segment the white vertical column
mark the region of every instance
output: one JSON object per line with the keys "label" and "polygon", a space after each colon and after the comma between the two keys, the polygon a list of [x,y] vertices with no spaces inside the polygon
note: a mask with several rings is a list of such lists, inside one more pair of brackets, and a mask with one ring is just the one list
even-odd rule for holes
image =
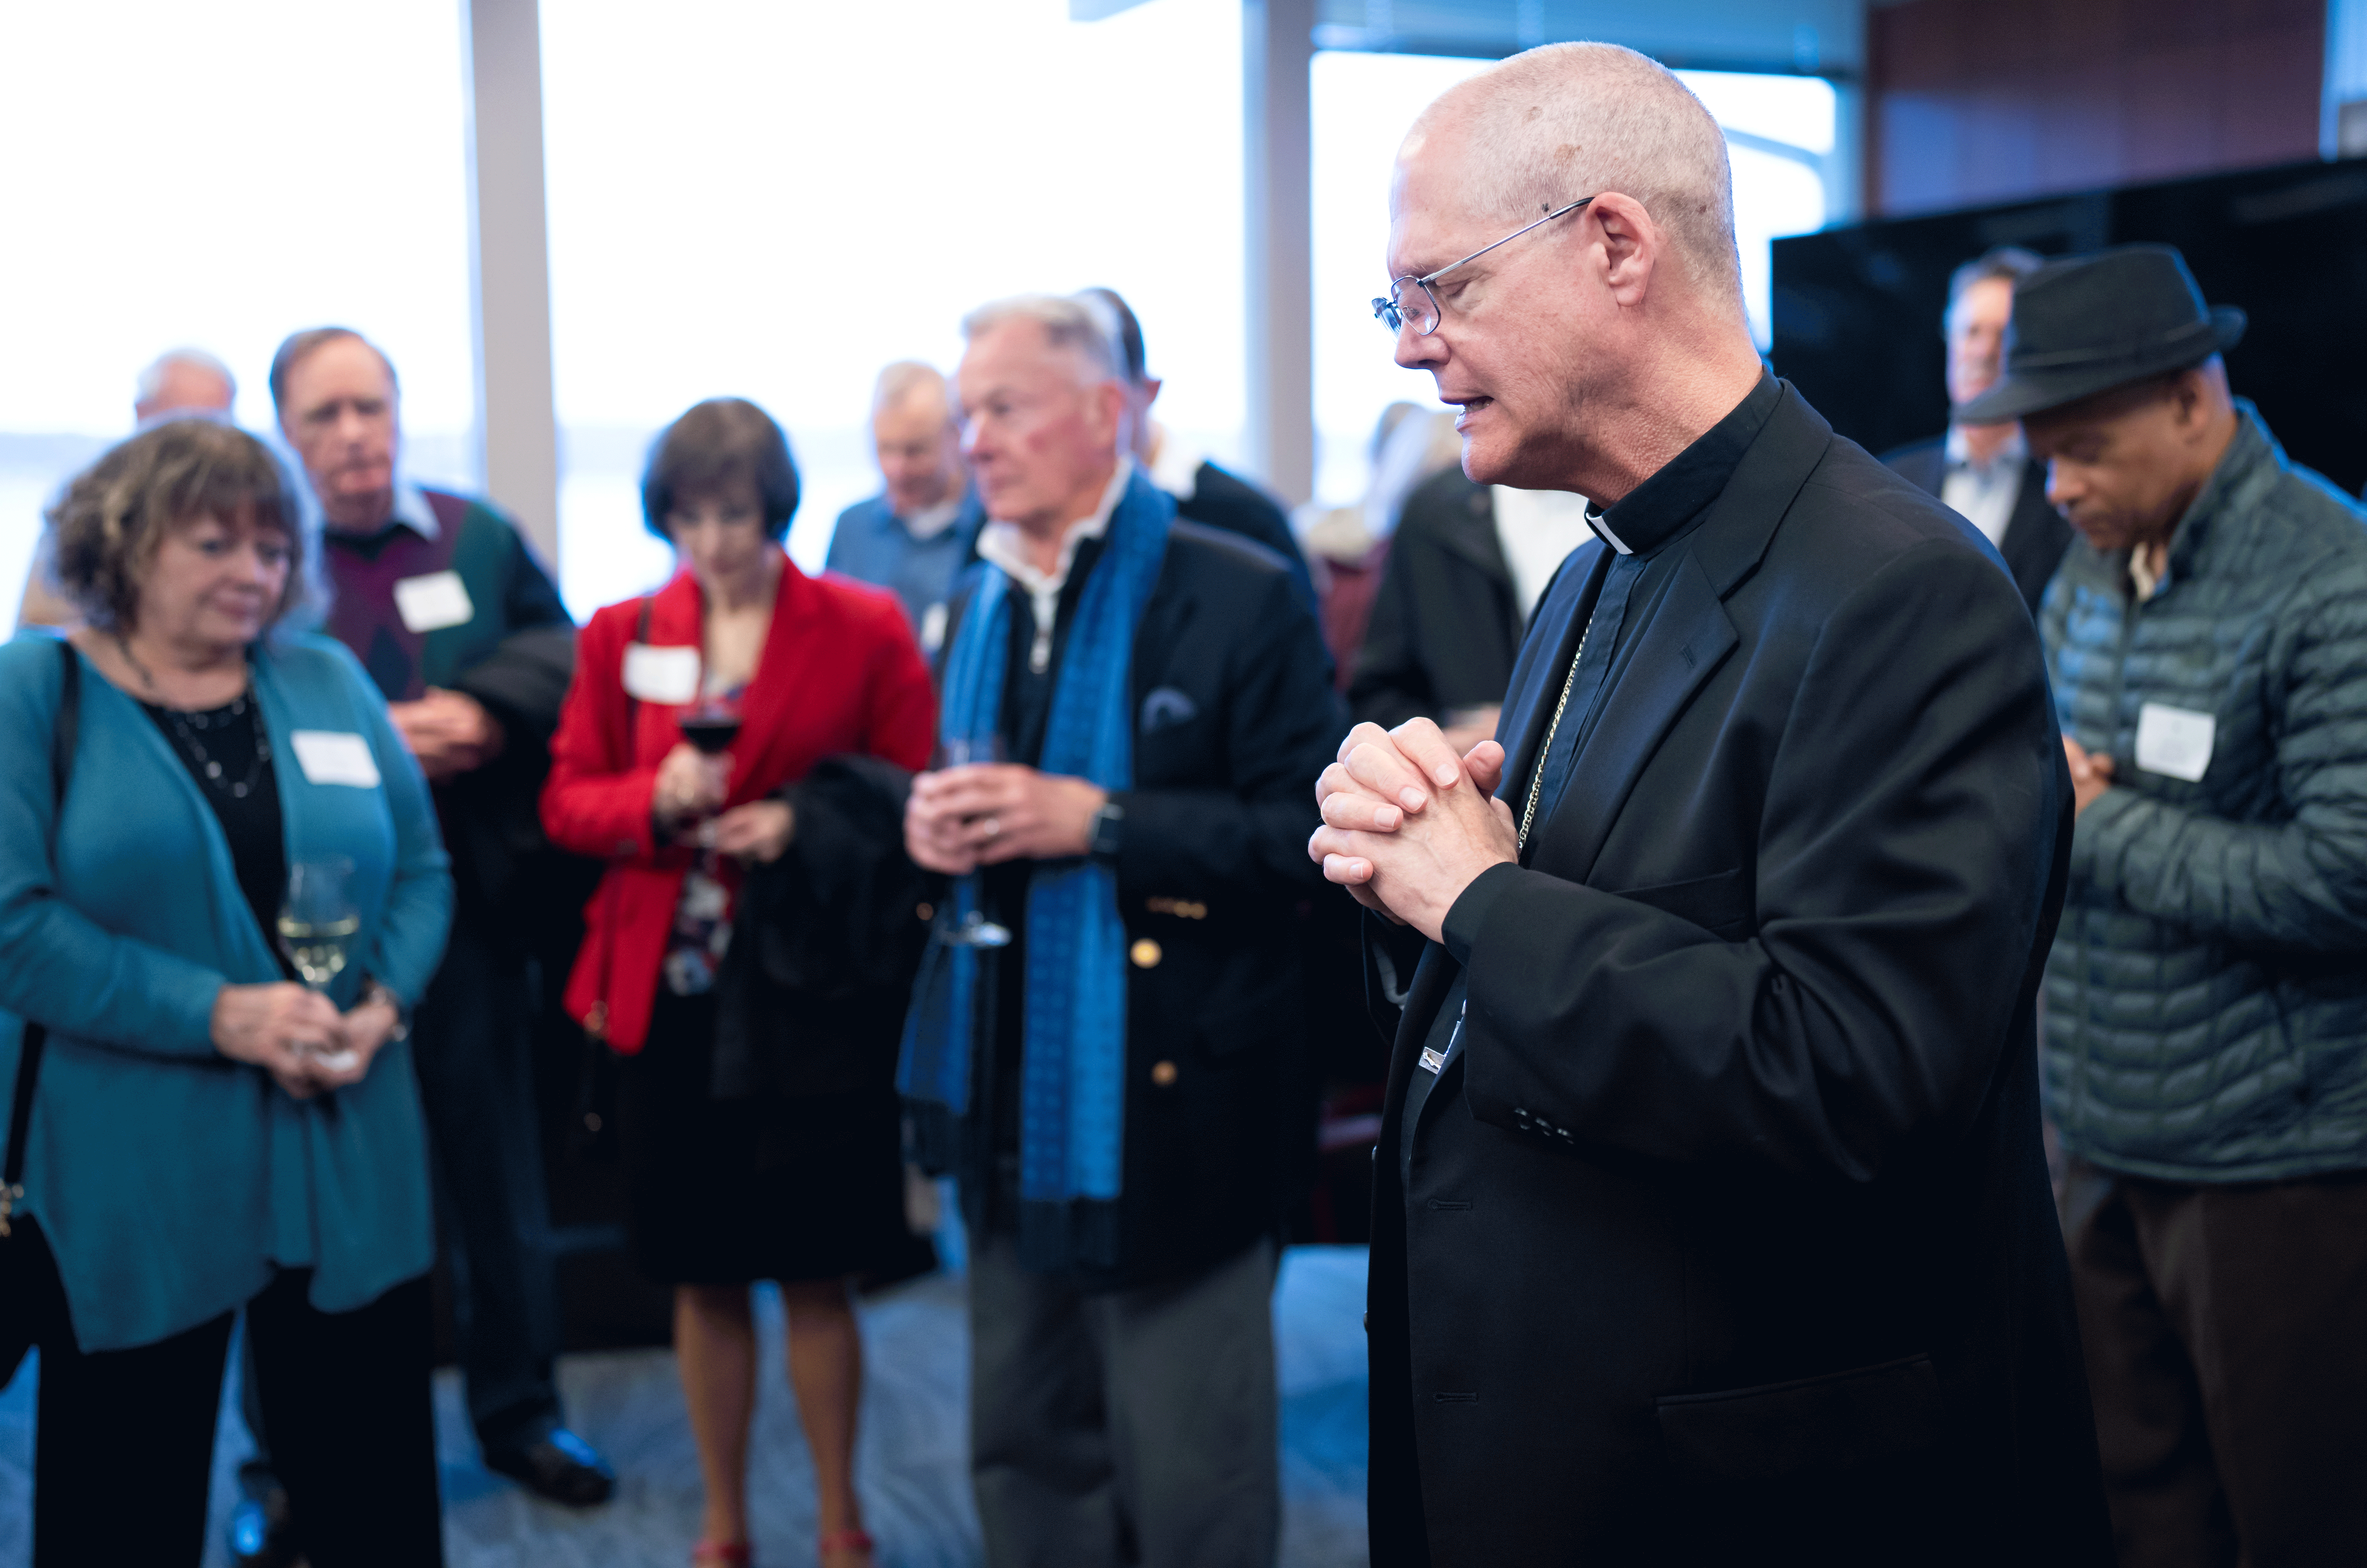
{"label": "white vertical column", "polygon": [[2322,102],[2322,152],[2327,158],[2367,156],[2367,0],[2328,0],[2325,49],[2325,85]]}
{"label": "white vertical column", "polygon": [[1310,115],[1309,79],[1317,0],[1243,0],[1246,306],[1249,467],[1289,505],[1298,505],[1312,495],[1315,460],[1312,399]]}
{"label": "white vertical column", "polygon": [[554,570],[558,559],[557,469],[538,0],[461,0],[467,35],[471,281],[481,479],[486,495],[510,513]]}

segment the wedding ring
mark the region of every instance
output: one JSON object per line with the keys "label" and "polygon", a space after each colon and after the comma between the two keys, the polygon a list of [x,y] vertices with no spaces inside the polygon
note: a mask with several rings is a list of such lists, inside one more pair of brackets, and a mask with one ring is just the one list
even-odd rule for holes
{"label": "wedding ring", "polygon": [[990,816],[983,819],[982,825],[987,838],[990,841],[999,837],[1001,829],[999,817]]}

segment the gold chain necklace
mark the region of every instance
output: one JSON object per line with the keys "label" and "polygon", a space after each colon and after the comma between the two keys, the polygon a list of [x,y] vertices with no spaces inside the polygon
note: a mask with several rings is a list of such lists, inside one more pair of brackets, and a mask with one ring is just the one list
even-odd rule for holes
{"label": "gold chain necklace", "polygon": [[1550,757],[1553,742],[1574,687],[1575,679],[1591,631],[1593,615],[1591,611],[1549,727],[1548,731],[1533,769],[1533,773],[1516,843],[1516,853],[1525,851],[1540,796],[1545,769]]}

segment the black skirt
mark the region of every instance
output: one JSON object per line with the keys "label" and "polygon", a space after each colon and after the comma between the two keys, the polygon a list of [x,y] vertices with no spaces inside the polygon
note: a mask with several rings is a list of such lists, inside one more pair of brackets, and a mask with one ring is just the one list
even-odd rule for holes
{"label": "black skirt", "polygon": [[717,1100],[709,1093],[716,1013],[714,996],[677,997],[660,989],[642,1052],[622,1059],[618,1123],[629,1189],[632,1244],[638,1268],[661,1284],[722,1284],[821,1280],[900,1271],[915,1247],[905,1222],[899,1100],[891,1089],[793,1097],[767,1089],[747,1099]]}

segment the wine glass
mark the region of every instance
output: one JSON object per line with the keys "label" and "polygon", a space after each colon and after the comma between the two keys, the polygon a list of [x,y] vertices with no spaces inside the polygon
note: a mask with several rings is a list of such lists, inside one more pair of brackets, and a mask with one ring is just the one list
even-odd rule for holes
{"label": "wine glass", "polygon": [[708,700],[687,711],[678,719],[678,727],[685,739],[703,755],[712,757],[723,753],[740,735],[742,726],[742,716],[736,704],[721,700]]}
{"label": "wine glass", "polygon": [[[325,993],[347,964],[350,943],[360,926],[359,911],[348,894],[354,863],[343,855],[296,861],[290,867],[286,895],[277,921],[280,947],[304,984],[317,993]],[[323,1065],[337,1072],[355,1065],[356,1054],[350,1049],[320,1054]]]}
{"label": "wine glass", "polygon": [[[1007,753],[1001,735],[991,735],[985,738],[949,737],[941,739],[934,750],[931,766],[934,770],[1006,761]],[[988,919],[982,910],[974,909],[938,934],[937,940],[950,946],[997,950],[1010,945],[1014,935],[1007,927]]]}

